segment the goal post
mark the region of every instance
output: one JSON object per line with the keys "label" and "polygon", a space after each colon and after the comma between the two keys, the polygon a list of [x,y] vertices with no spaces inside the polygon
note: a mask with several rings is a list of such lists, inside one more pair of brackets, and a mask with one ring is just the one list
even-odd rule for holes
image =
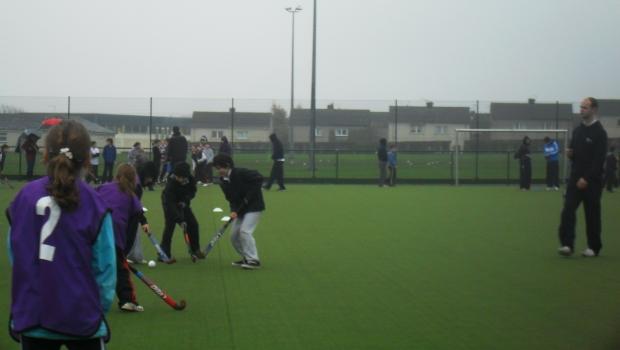
{"label": "goal post", "polygon": [[564,160],[562,171],[563,178],[566,179],[568,168],[568,158],[565,150],[568,144],[568,130],[564,129],[455,129],[455,142],[453,146],[454,154],[454,183],[457,187],[459,184],[459,157],[460,157],[464,147],[466,139],[463,135],[471,135],[477,133],[508,133],[524,135],[533,134],[557,134],[564,133],[563,142],[564,140],[563,146],[560,151]]}

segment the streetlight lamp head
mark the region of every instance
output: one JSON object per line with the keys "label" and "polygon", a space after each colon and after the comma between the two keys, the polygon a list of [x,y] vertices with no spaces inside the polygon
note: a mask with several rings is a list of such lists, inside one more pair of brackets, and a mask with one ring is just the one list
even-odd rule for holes
{"label": "streetlight lamp head", "polygon": [[297,11],[301,11],[302,9],[302,7],[300,6],[298,6],[294,9]]}
{"label": "streetlight lamp head", "polygon": [[292,9],[292,7],[286,7],[285,10],[287,11],[291,11]]}

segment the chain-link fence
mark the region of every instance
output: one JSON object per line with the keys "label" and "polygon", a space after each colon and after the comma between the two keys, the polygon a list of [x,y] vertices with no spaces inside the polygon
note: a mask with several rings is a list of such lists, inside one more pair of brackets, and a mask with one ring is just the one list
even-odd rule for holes
{"label": "chain-link fence", "polygon": [[[271,166],[269,134],[276,133],[283,142],[286,152],[285,177],[294,181],[374,182],[378,175],[377,150],[380,139],[385,138],[388,146],[394,146],[398,153],[397,177],[402,182],[454,182],[454,150],[461,149],[459,179],[463,182],[515,182],[518,177],[518,163],[512,158],[528,129],[572,129],[579,120],[576,102],[542,101],[438,101],[416,100],[318,100],[316,110],[311,110],[309,100],[296,100],[292,111],[289,99],[195,99],[173,98],[0,97],[0,144],[9,145],[4,167],[4,175],[18,176],[26,174],[26,156],[18,143],[20,136],[33,134],[40,138],[37,143],[41,148],[35,161],[34,174],[43,175],[42,148],[46,130],[40,126],[45,119],[55,117],[80,120],[101,149],[108,138],[113,139],[119,154],[117,163],[126,161],[128,151],[138,141],[148,154],[155,140],[164,140],[170,136],[173,126],[177,126],[192,145],[204,138],[216,151],[225,137],[232,146],[237,165],[257,169],[268,175]],[[539,133],[530,135],[532,141],[533,179],[541,182],[545,175],[545,159],[542,153],[544,135],[556,139],[559,135]],[[612,144],[620,139],[620,115],[602,114],[601,119],[608,132]],[[498,134],[470,134],[460,139],[456,138],[456,129],[512,129],[524,132]],[[312,138],[310,126],[314,123],[316,127]],[[602,102],[601,113],[606,110]],[[609,105],[620,101],[610,100]]]}

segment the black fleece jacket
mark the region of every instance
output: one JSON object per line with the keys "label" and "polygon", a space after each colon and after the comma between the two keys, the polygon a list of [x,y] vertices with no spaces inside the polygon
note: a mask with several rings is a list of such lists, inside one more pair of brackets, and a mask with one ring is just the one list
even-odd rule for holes
{"label": "black fleece jacket", "polygon": [[227,181],[222,177],[220,186],[224,193],[226,198],[230,204],[230,210],[236,212],[241,216],[248,212],[253,212],[266,210],[261,189],[263,181],[263,177],[258,171],[242,168],[233,168]]}
{"label": "black fleece jacket", "polygon": [[589,126],[581,124],[573,130],[570,147],[573,151],[570,183],[574,184],[582,177],[589,183],[602,183],[602,179],[605,159],[607,151],[607,134],[599,121],[596,121]]}

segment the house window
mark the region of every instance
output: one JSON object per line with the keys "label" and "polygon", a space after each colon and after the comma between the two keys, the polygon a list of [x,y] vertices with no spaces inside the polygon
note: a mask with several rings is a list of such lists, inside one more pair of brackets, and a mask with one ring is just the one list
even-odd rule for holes
{"label": "house window", "polygon": [[521,122],[515,122],[514,127],[513,125],[513,129],[519,130],[526,129],[526,127],[525,123]]}
{"label": "house window", "polygon": [[224,136],[224,132],[221,130],[212,130],[211,133],[211,138],[219,140],[220,139]]}
{"label": "house window", "polygon": [[3,144],[7,143],[8,133],[8,132],[4,130],[0,130],[0,145]]}
{"label": "house window", "polygon": [[235,134],[235,138],[239,140],[247,140],[248,138],[248,131],[236,131]]}
{"label": "house window", "polygon": [[348,129],[340,128],[336,129],[335,130],[335,136],[338,137],[348,137]]}
{"label": "house window", "polygon": [[321,137],[322,135],[322,130],[318,128],[315,128],[315,137]]}
{"label": "house window", "polygon": [[434,131],[435,135],[443,135],[447,133],[447,127],[444,125],[438,125],[436,126]]}
{"label": "house window", "polygon": [[422,125],[412,125],[410,131],[413,134],[422,134],[424,131],[424,129]]}

